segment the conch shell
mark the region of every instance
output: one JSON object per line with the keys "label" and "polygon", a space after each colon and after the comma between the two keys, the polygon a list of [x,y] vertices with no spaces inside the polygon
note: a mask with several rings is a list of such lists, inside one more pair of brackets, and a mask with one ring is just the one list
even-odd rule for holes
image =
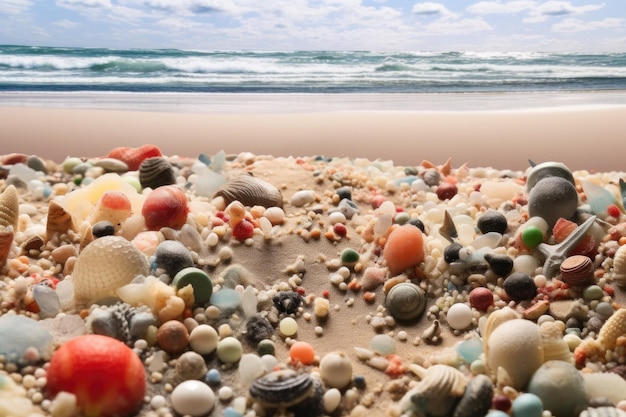
{"label": "conch shell", "polygon": [[0,225],[5,227],[12,226],[14,230],[17,230],[19,214],[19,198],[16,187],[11,184],[0,194]]}
{"label": "conch shell", "polygon": [[400,402],[400,407],[402,412],[414,412],[420,415],[426,415],[434,417],[438,417],[449,416],[457,402],[464,394],[468,381],[463,373],[457,369],[451,366],[440,364],[436,364],[427,368],[423,368],[415,364],[410,364],[409,369],[421,378],[421,381],[413,388],[406,393]]}

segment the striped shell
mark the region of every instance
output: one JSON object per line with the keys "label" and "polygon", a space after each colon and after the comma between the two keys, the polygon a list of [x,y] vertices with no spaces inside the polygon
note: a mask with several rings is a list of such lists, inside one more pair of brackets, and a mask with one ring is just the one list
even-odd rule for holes
{"label": "striped shell", "polygon": [[606,349],[612,350],[616,346],[617,338],[626,334],[626,308],[620,308],[611,315],[606,321],[601,328],[598,335],[597,342],[601,344]]}
{"label": "striped shell", "polygon": [[619,286],[626,286],[626,244],[619,247],[614,256],[613,265],[613,278]]}
{"label": "striped shell", "polygon": [[234,201],[239,201],[246,206],[281,207],[283,206],[283,200],[281,191],[276,187],[268,182],[251,175],[241,175],[229,181],[215,192],[214,197],[221,196],[227,205]]}
{"label": "striped shell", "polygon": [[0,195],[0,225],[5,227],[12,226],[17,230],[19,214],[19,198],[16,187],[13,185],[9,185]]}
{"label": "striped shell", "polygon": [[442,364],[436,364],[427,368],[423,368],[415,364],[411,364],[408,368],[422,378],[421,381],[413,388],[407,392],[400,402],[402,412],[412,411],[419,415],[426,415],[434,417],[450,416],[453,408],[459,398],[463,396],[468,382],[463,373],[454,367]]}
{"label": "striped shell", "polygon": [[72,276],[74,286],[75,300],[82,303],[90,303],[108,297],[115,296],[115,290],[129,283],[138,275],[147,275],[149,271],[149,266],[146,258],[132,243],[120,236],[105,236],[95,240],[84,248],[77,259]]}
{"label": "striped shell", "polygon": [[12,247],[13,242],[14,238],[14,230],[12,226],[6,227],[0,226],[0,269],[4,265],[8,258],[9,253]]}
{"label": "striped shell", "polygon": [[306,398],[314,393],[315,388],[313,379],[308,373],[299,373],[290,369],[282,369],[284,370],[273,371],[254,381],[249,390],[250,396],[261,405],[271,407],[289,407],[302,401]]}
{"label": "striped shell", "polygon": [[561,279],[566,283],[573,286],[584,286],[593,284],[595,282],[594,273],[595,268],[593,262],[589,257],[582,255],[574,255],[566,258],[560,265]]}
{"label": "striped shell", "polygon": [[385,306],[389,314],[397,320],[404,321],[414,320],[420,317],[424,312],[427,302],[424,291],[417,285],[410,282],[403,282],[392,287],[387,294],[385,302]]}
{"label": "striped shell", "polygon": [[46,227],[47,239],[49,241],[56,232],[61,234],[66,233],[70,230],[76,230],[72,216],[65,208],[52,199],[49,204]]}
{"label": "striped shell", "polygon": [[151,157],[144,160],[139,167],[139,180],[142,188],[150,188],[154,189],[160,186],[175,184],[176,180],[173,168],[169,161],[162,157],[156,156],[158,157]]}
{"label": "striped shell", "polygon": [[563,337],[562,331],[555,322],[545,322],[540,325],[540,330],[543,348],[543,361],[546,362],[552,360],[558,360],[568,362],[572,364],[574,363],[573,355]]}

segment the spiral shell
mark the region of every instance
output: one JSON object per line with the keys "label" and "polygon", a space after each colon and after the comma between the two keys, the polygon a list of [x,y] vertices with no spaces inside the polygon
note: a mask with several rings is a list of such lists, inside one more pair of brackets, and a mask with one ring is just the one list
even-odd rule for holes
{"label": "spiral shell", "polygon": [[290,369],[282,369],[284,370],[273,371],[254,381],[249,390],[250,396],[256,401],[262,405],[268,407],[289,407],[302,401],[306,398],[314,393],[315,389],[313,378],[309,375],[305,373],[299,373]]}
{"label": "spiral shell", "polygon": [[566,283],[573,286],[584,286],[593,284],[595,282],[594,273],[595,268],[593,262],[589,257],[581,255],[574,255],[566,258],[560,265],[561,279]]}
{"label": "spiral shell", "polygon": [[282,208],[283,204],[282,192],[276,187],[266,181],[250,175],[241,175],[229,181],[215,192],[214,197],[221,196],[227,205],[234,201],[239,201],[246,206],[262,206],[267,208],[276,206]]}
{"label": "spiral shell", "polygon": [[424,291],[418,285],[408,282],[402,282],[392,287],[387,294],[385,302],[385,306],[389,314],[398,320],[403,321],[413,320],[419,318],[423,313],[425,309],[427,301]]}
{"label": "spiral shell", "polygon": [[48,241],[56,232],[61,234],[66,233],[70,230],[76,231],[72,216],[65,208],[52,199],[49,204],[46,227],[47,237]]}
{"label": "spiral shell", "polygon": [[17,229],[19,214],[19,198],[16,187],[13,185],[9,185],[0,195],[0,226],[7,227],[12,225],[14,229]]}
{"label": "spiral shell", "polygon": [[0,268],[2,268],[8,258],[9,253],[12,247],[13,242],[14,238],[14,230],[12,226],[4,227],[0,225]]}
{"label": "spiral shell", "polygon": [[169,161],[162,157],[157,156],[145,159],[139,166],[139,179],[140,183],[143,188],[151,188],[153,189],[163,185],[168,185],[175,184],[176,180],[173,168]]}
{"label": "spiral shell", "polygon": [[611,350],[615,348],[618,337],[626,335],[626,308],[620,308],[611,315],[606,321],[601,328],[598,335],[597,342],[605,348]]}
{"label": "spiral shell", "polygon": [[115,290],[129,283],[138,275],[148,275],[149,267],[146,257],[129,241],[119,236],[105,236],[95,240],[84,248],[77,260],[72,274],[74,286],[75,299],[79,302],[90,303],[106,297],[115,296]]}
{"label": "spiral shell", "polygon": [[442,364],[436,364],[426,368],[422,368],[417,365],[413,364],[408,368],[422,378],[421,381],[413,388],[407,392],[400,402],[402,412],[412,411],[420,415],[427,415],[435,417],[449,416],[458,399],[463,396],[468,382],[463,373],[454,367]]}
{"label": "spiral shell", "polygon": [[543,361],[546,362],[552,360],[558,360],[567,362],[572,364],[574,363],[573,356],[565,340],[563,339],[561,330],[555,322],[545,322],[540,325],[540,330],[543,348]]}
{"label": "spiral shell", "polygon": [[626,286],[626,244],[619,247],[614,256],[613,265],[612,275],[617,285],[622,286]]}

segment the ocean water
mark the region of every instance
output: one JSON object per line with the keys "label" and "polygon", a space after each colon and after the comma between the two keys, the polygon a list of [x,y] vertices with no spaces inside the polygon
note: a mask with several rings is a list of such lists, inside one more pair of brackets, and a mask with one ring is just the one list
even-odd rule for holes
{"label": "ocean water", "polygon": [[204,51],[169,49],[118,49],[10,46],[0,46],[0,93],[95,92],[152,93],[236,93],[301,94],[422,93],[573,92],[586,91],[605,92],[626,89],[626,53],[577,54],[573,53],[439,52],[376,52],[360,51],[344,52],[322,51],[269,52],[257,51]]}

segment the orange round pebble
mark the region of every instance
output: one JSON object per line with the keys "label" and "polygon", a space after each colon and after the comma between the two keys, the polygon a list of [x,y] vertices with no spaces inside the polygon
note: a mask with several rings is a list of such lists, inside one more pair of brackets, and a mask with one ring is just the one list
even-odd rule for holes
{"label": "orange round pebble", "polygon": [[290,357],[292,362],[300,363],[304,365],[308,365],[312,364],[315,359],[315,353],[314,349],[312,345],[306,342],[302,341],[297,341],[291,346],[290,351]]}
{"label": "orange round pebble", "polygon": [[416,227],[410,224],[405,224],[392,230],[388,237],[383,250],[383,257],[391,274],[398,274],[403,272],[407,269],[416,266],[421,263],[424,257],[424,245],[422,232]]}
{"label": "orange round pebble", "polygon": [[189,340],[189,333],[185,325],[181,322],[177,320],[171,320],[162,324],[157,331],[157,345],[166,352],[172,354],[176,354],[181,353],[187,349]]}

